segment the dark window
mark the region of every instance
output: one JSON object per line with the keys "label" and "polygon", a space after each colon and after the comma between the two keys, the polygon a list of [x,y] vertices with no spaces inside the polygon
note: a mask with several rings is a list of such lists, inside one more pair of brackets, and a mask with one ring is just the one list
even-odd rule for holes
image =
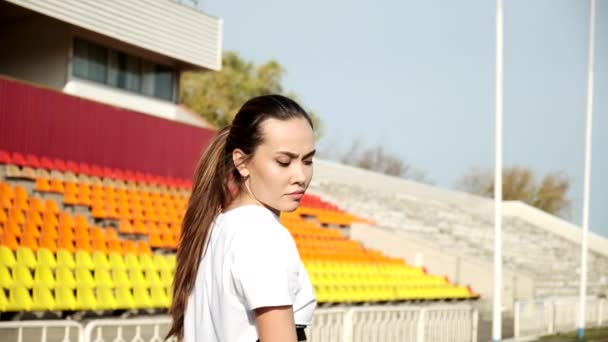
{"label": "dark window", "polygon": [[138,57],[119,51],[114,50],[77,38],[74,41],[74,53],[72,67],[74,76],[101,83],[118,88],[169,101],[174,101],[175,74],[174,70],[168,67],[155,64]]}

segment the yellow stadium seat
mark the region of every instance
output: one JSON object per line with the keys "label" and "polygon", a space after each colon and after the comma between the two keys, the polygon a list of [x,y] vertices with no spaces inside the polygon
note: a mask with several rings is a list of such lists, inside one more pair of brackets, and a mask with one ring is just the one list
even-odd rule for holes
{"label": "yellow stadium seat", "polygon": [[109,263],[112,270],[125,270],[126,268],[123,257],[119,253],[115,252],[110,252],[109,255]]}
{"label": "yellow stadium seat", "polygon": [[161,254],[155,254],[153,258],[153,262],[157,269],[160,270],[168,270],[169,268],[166,258]]}
{"label": "yellow stadium seat", "polygon": [[108,269],[95,269],[94,272],[94,278],[95,286],[99,288],[99,287],[108,288],[114,288],[115,286],[114,282],[112,278]]}
{"label": "yellow stadium seat", "polygon": [[61,286],[55,289],[55,309],[60,310],[72,310],[76,309],[76,296],[75,298],[73,287],[67,287]]}
{"label": "yellow stadium seat", "polygon": [[76,281],[77,287],[93,287],[95,286],[95,282],[91,270],[83,268],[77,268],[75,271],[76,277]]}
{"label": "yellow stadium seat", "polygon": [[166,292],[166,287],[155,286],[151,288],[151,292],[152,306],[158,308],[165,308],[170,306],[170,301],[168,296]]}
{"label": "yellow stadium seat", "polygon": [[152,301],[150,295],[149,288],[147,287],[137,286],[133,288],[133,296],[135,307],[136,308],[151,308],[152,306]]}
{"label": "yellow stadium seat", "polygon": [[127,309],[131,309],[135,307],[135,304],[132,291],[131,292],[131,288],[127,287],[120,287],[116,289],[116,298],[117,306],[118,308]]}
{"label": "yellow stadium seat", "polygon": [[6,306],[7,311],[31,311],[33,302],[31,297],[27,288],[22,286],[17,285],[12,287],[9,291],[9,298],[8,302]]}
{"label": "yellow stadium seat", "polygon": [[93,287],[81,286],[79,285],[76,290],[76,310],[96,310],[98,305],[95,296]]}
{"label": "yellow stadium seat", "polygon": [[39,264],[37,265],[34,273],[34,277],[35,287],[39,286],[49,288],[55,288],[56,284],[56,280],[54,274],[54,269],[48,266]]}
{"label": "yellow stadium seat", "polygon": [[74,289],[76,286],[76,281],[72,269],[60,265],[56,270],[56,278],[57,288],[61,287],[66,288]]}
{"label": "yellow stadium seat", "polygon": [[80,250],[76,252],[76,266],[74,266],[78,269],[82,269],[91,270],[94,268],[94,264],[92,260],[91,256],[88,252],[81,250]]}
{"label": "yellow stadium seat", "polygon": [[173,271],[166,269],[162,269],[164,270],[160,270],[160,274],[161,284],[165,286],[172,286],[174,275]]}
{"label": "yellow stadium seat", "polygon": [[102,269],[106,270],[111,268],[110,262],[109,262],[107,254],[97,251],[92,253],[92,258],[95,270],[96,269]]}
{"label": "yellow stadium seat", "polygon": [[125,264],[127,269],[132,270],[140,270],[142,269],[138,258],[137,255],[133,254],[129,253],[131,254],[126,254],[124,257]]}
{"label": "yellow stadium seat", "polygon": [[159,273],[157,270],[149,269],[145,270],[144,271],[144,277],[147,282],[151,286],[155,286],[162,283],[160,278]]}
{"label": "yellow stadium seat", "polygon": [[0,312],[8,311],[7,308],[8,303],[8,299],[5,294],[5,291],[1,290],[3,291],[0,291]]}
{"label": "yellow stadium seat", "polygon": [[7,289],[13,286],[14,282],[9,267],[4,265],[0,265],[0,292],[2,292],[2,289],[5,288]]}
{"label": "yellow stadium seat", "polygon": [[139,255],[139,263],[142,269],[145,270],[152,270],[156,271],[157,267],[154,262],[152,256],[148,254],[141,254],[143,255]]}
{"label": "yellow stadium seat", "polygon": [[16,260],[15,256],[13,252],[9,247],[0,245],[0,265],[6,266],[8,267],[12,267],[16,264]]}
{"label": "yellow stadium seat", "polygon": [[111,288],[104,287],[98,288],[96,290],[97,297],[98,309],[107,310],[115,310],[118,306],[117,301]]}
{"label": "yellow stadium seat", "polygon": [[36,286],[33,290],[33,296],[32,305],[31,309],[35,311],[54,310],[56,306],[56,302],[50,288],[42,286]]}
{"label": "yellow stadium seat", "polygon": [[16,252],[17,258],[17,264],[20,265],[24,265],[28,267],[29,268],[33,268],[36,266],[37,262],[35,255],[32,249],[23,247],[19,247]]}
{"label": "yellow stadium seat", "polygon": [[150,283],[147,281],[142,272],[140,269],[132,269],[128,270],[129,279],[131,283],[134,287],[149,287]]}
{"label": "yellow stadium seat", "polygon": [[133,285],[128,275],[126,270],[122,269],[116,269],[112,271],[113,275],[113,281],[116,288],[131,288]]}
{"label": "yellow stadium seat", "polygon": [[57,267],[65,267],[70,269],[74,269],[76,265],[75,263],[74,254],[73,254],[68,251],[64,249],[59,249],[57,252]]}
{"label": "yellow stadium seat", "polygon": [[176,255],[174,254],[170,254],[166,256],[167,264],[170,270],[175,270],[176,266]]}

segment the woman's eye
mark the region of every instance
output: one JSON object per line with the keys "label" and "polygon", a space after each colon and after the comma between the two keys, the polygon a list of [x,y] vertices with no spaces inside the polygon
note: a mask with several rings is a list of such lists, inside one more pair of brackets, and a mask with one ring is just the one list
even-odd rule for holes
{"label": "woman's eye", "polygon": [[307,165],[312,165],[313,163],[313,161],[312,160],[311,160],[304,161],[304,164]]}
{"label": "woman's eye", "polygon": [[291,164],[288,162],[282,162],[277,160],[277,163],[282,167],[287,167]]}

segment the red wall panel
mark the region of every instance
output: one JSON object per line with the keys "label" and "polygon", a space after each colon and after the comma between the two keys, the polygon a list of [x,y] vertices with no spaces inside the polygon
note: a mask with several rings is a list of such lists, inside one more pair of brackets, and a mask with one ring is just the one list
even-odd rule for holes
{"label": "red wall panel", "polygon": [[200,155],[215,133],[211,130],[192,126],[64,94],[57,91],[31,85],[14,80],[0,77],[0,149],[12,152],[30,153],[36,155],[71,160],[126,170],[138,171],[162,176],[192,179],[193,172]]}

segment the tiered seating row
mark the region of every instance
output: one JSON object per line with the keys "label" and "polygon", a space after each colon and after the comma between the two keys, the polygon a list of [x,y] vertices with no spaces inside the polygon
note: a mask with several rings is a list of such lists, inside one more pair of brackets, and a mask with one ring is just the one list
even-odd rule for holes
{"label": "tiered seating row", "polygon": [[[76,250],[127,253],[125,252],[150,253],[151,247],[175,248],[176,244],[174,234],[165,226],[155,226],[152,222],[145,226],[141,223],[131,226],[128,220],[122,223],[118,231],[114,228],[91,225],[85,215],[73,215],[60,209],[57,203],[51,199],[44,201],[39,198],[29,195],[23,186],[13,187],[5,183],[0,183],[0,244],[5,245],[14,250],[21,246],[30,248],[35,251],[39,248],[45,248],[54,252],[62,248],[72,253]],[[150,238],[143,240],[126,239],[121,237],[119,233],[134,233],[134,230],[146,235]],[[179,225],[173,225],[173,230],[179,231]]]}
{"label": "tiered seating row", "polygon": [[44,247],[35,252],[31,248],[20,247],[14,252],[6,246],[0,246],[0,311],[92,310],[138,309],[151,308],[166,308],[170,304],[172,292],[171,287],[175,265],[175,255],[147,254],[137,255],[132,253],[122,254],[115,252],[105,253],[97,251],[92,253],[80,250],[73,254],[63,248],[54,253]]}
{"label": "tiered seating row", "polygon": [[451,298],[456,299],[463,299],[477,297],[466,287],[452,285],[444,276],[434,276],[426,274],[422,268],[411,267],[404,264],[386,264],[327,262],[307,262],[306,266],[316,290],[317,299],[321,302],[332,302],[336,303],[378,301],[415,300],[427,300]]}
{"label": "tiered seating row", "polygon": [[191,181],[187,180],[170,177],[162,177],[140,172],[136,172],[111,168],[65,160],[58,158],[40,157],[30,154],[23,154],[15,152],[11,153],[6,151],[0,150],[0,164],[6,164],[11,166],[6,172],[11,176],[22,176],[26,178],[34,178],[36,174],[35,169],[53,170],[75,174],[81,174],[101,178],[106,178],[143,183],[163,185],[180,188],[189,189],[192,187]]}

